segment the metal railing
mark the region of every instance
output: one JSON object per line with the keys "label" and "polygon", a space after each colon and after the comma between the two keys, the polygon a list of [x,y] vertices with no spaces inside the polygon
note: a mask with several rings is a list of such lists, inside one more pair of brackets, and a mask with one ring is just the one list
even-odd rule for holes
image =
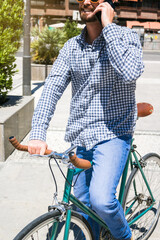
{"label": "metal railing", "polygon": [[142,43],[141,44],[144,50],[160,50],[160,40],[158,41],[159,40],[155,41],[145,40],[140,42]]}

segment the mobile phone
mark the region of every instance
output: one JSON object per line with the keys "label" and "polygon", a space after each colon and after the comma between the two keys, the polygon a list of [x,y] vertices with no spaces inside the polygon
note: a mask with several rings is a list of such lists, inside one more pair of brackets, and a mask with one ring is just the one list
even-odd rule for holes
{"label": "mobile phone", "polygon": [[[111,1],[113,0],[104,0],[104,2],[108,2],[115,11],[115,6],[113,2]],[[95,14],[100,23],[101,23],[101,11],[100,11]]]}

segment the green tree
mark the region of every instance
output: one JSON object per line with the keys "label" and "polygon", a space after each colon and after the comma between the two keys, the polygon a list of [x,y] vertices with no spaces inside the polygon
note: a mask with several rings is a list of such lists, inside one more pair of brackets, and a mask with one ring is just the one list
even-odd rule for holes
{"label": "green tree", "polygon": [[23,25],[23,0],[0,0],[0,101],[3,102],[5,101],[7,93],[12,87],[12,82],[13,82],[12,78],[16,70],[15,71],[16,64],[14,64],[15,60],[15,54],[18,49],[20,45],[20,37],[22,33]]}

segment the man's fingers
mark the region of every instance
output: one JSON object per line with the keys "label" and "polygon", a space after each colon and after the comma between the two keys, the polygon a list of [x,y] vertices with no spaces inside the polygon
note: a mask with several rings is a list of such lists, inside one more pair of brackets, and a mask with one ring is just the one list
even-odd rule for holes
{"label": "man's fingers", "polygon": [[37,148],[35,148],[35,154],[40,154],[41,148],[40,146],[37,146]]}
{"label": "man's fingers", "polygon": [[36,154],[36,149],[31,146],[28,145],[28,152],[31,154]]}
{"label": "man's fingers", "polygon": [[46,144],[45,146],[42,146],[40,150],[40,155],[44,155],[47,148]]}
{"label": "man's fingers", "polygon": [[44,155],[45,152],[47,148],[47,146],[46,142],[39,140],[31,140],[30,142],[29,140],[28,148],[28,152],[31,154],[37,154]]}
{"label": "man's fingers", "polygon": [[96,12],[101,11],[105,9],[106,7],[110,10],[114,12],[114,10],[109,3],[105,2],[106,3],[102,3],[98,5],[94,11],[94,13],[98,13]]}

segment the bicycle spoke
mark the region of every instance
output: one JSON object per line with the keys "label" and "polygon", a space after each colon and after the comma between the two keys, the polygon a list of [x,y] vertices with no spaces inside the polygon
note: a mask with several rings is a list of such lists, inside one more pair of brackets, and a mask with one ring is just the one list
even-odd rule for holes
{"label": "bicycle spoke", "polygon": [[[127,188],[125,194],[125,202],[124,206],[126,214],[127,221],[132,222],[131,228],[134,233],[136,240],[141,239],[148,239],[149,234],[153,231],[155,225],[158,218],[160,197],[160,158],[155,154],[149,154],[143,159],[146,161],[146,165],[143,169],[146,178],[151,190],[155,203],[150,195],[149,191],[147,187],[140,171],[138,168],[133,170],[131,174],[132,176],[127,184]],[[137,219],[136,221],[133,219]]]}
{"label": "bicycle spoke", "polygon": [[[61,221],[59,222],[58,220],[60,216],[60,212],[54,211],[45,214],[38,218],[32,222],[21,231],[14,240],[62,240],[64,236],[66,219],[66,216],[63,217],[63,219],[61,215]],[[81,215],[73,211],[72,212],[71,217],[71,221],[70,225],[69,234],[68,240],[92,240],[93,238],[92,232],[88,223]]]}

